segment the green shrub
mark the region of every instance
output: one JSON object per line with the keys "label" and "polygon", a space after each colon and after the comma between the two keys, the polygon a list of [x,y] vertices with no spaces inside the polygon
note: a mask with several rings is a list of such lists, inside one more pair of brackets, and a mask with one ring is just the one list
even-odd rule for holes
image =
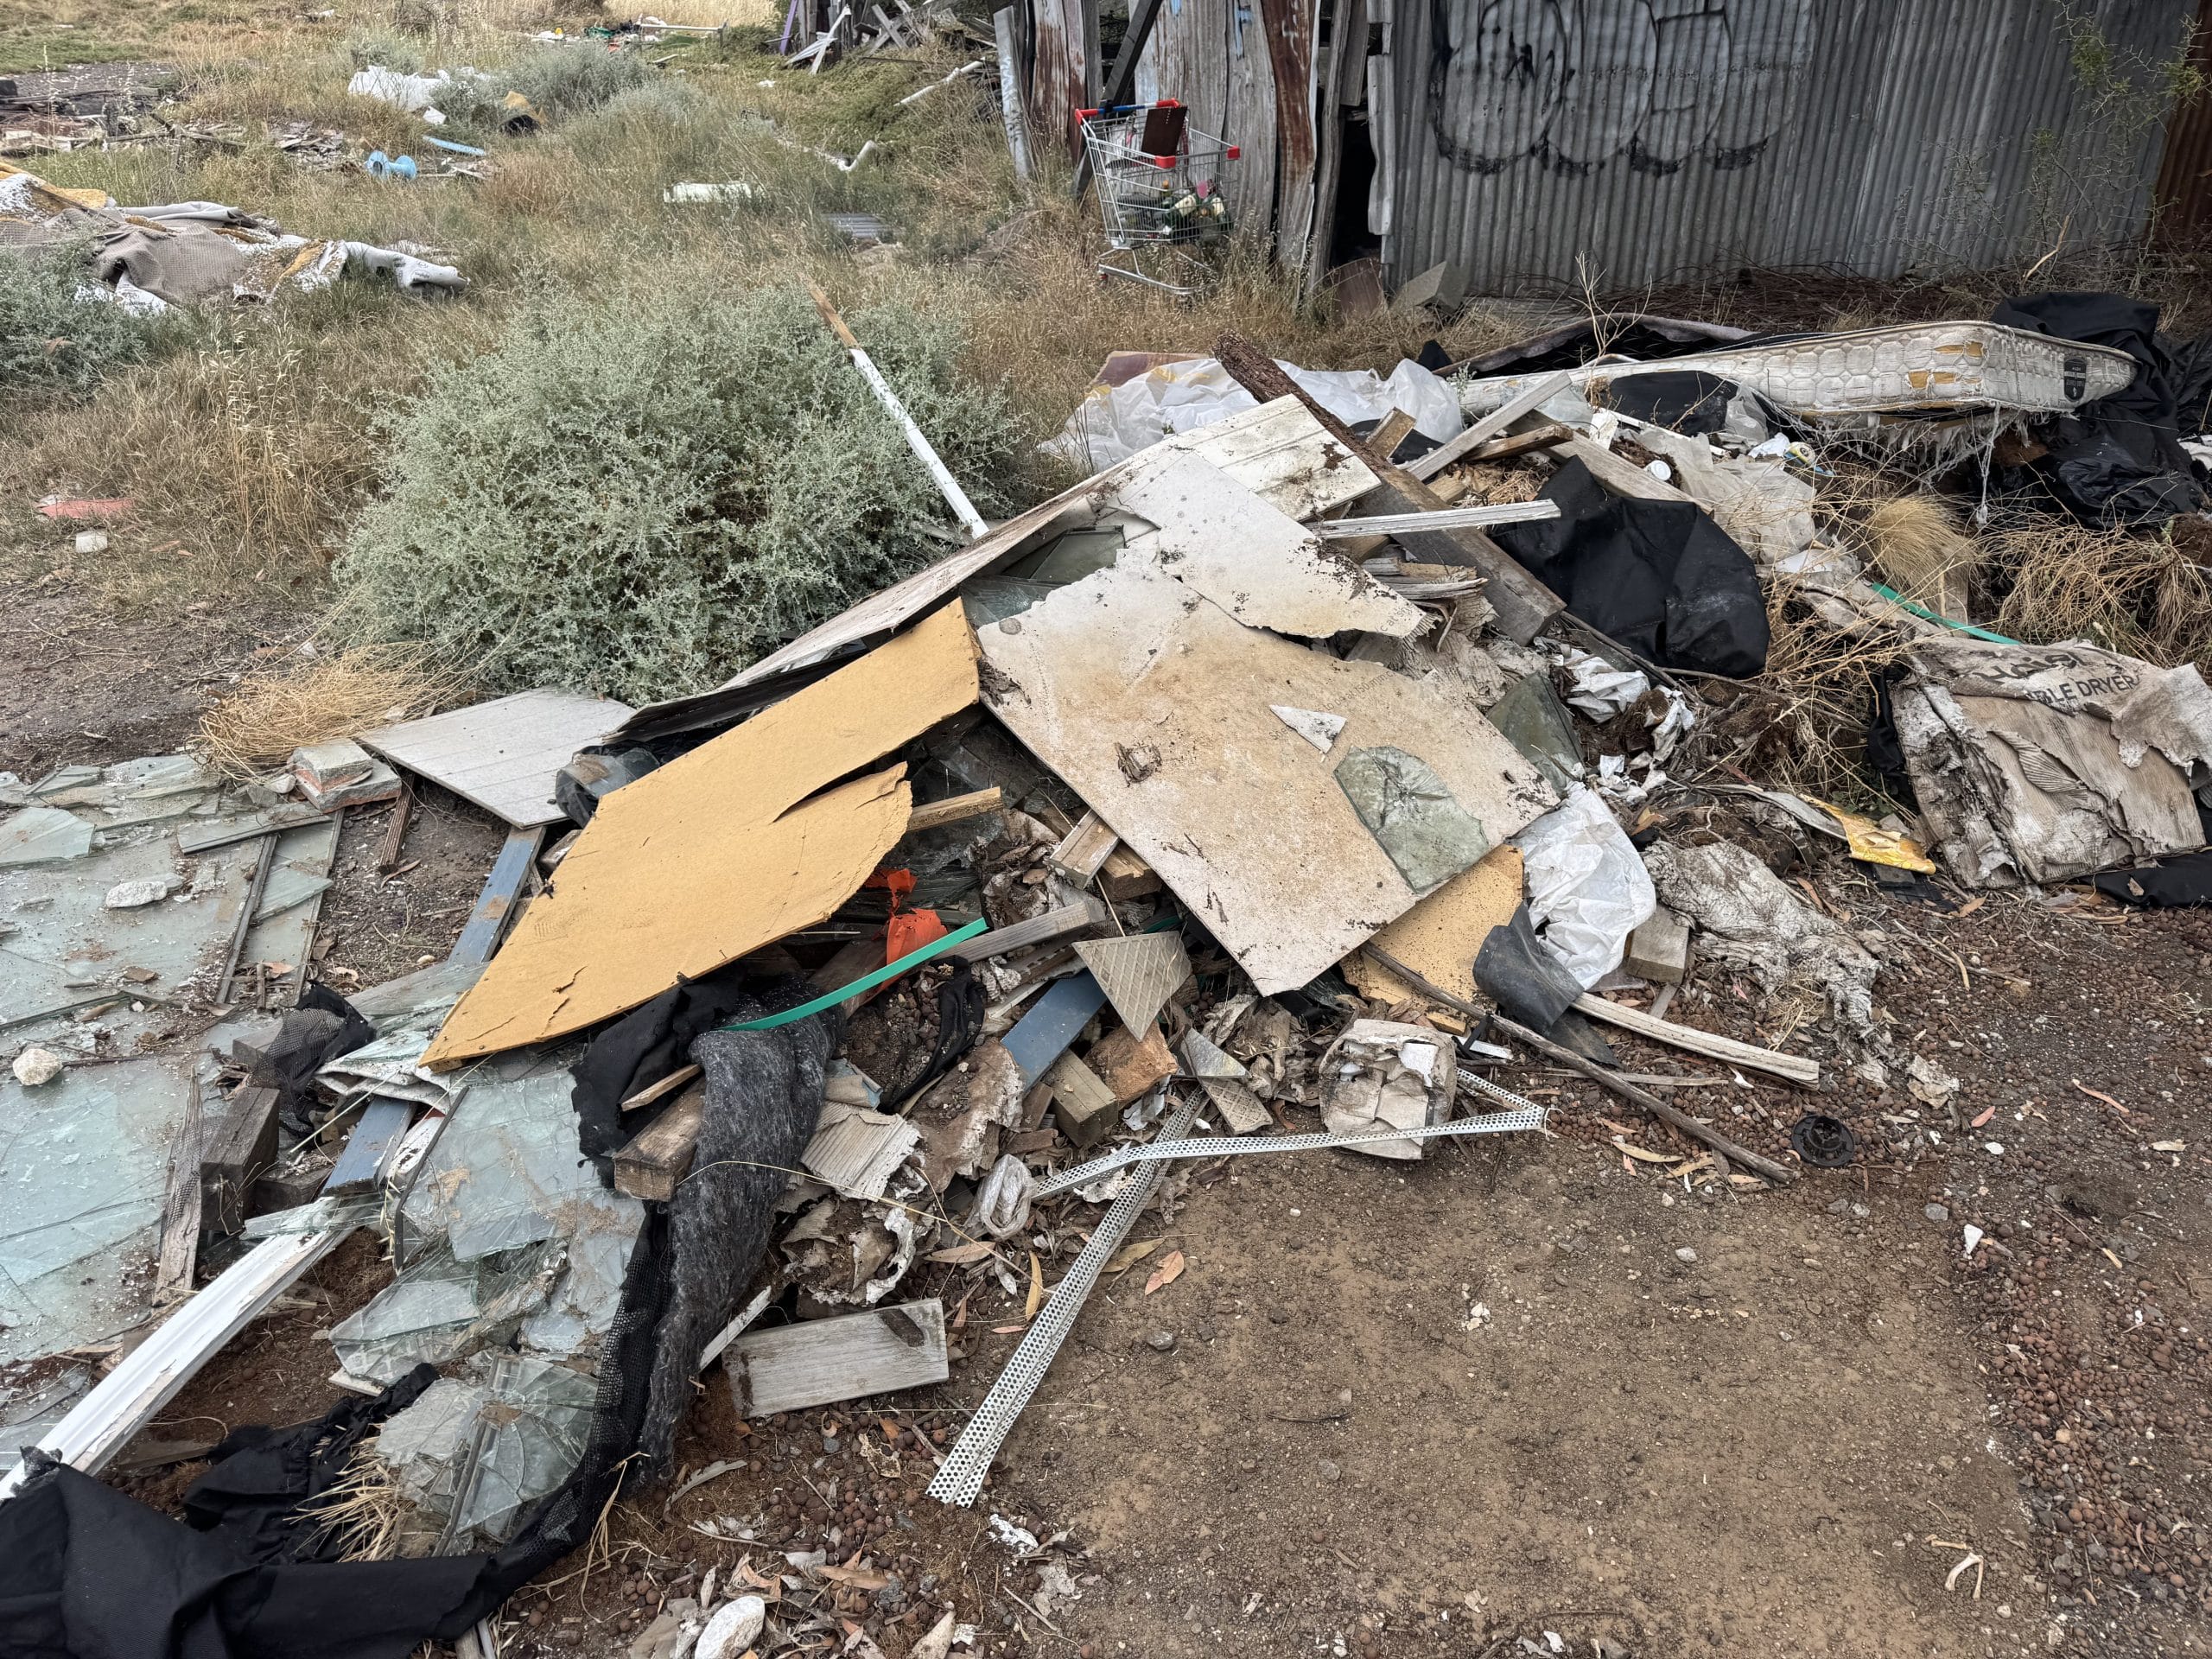
{"label": "green shrub", "polygon": [[[636,703],[712,684],[861,598],[944,555],[949,509],[801,290],[784,288],[719,298],[663,294],[600,304],[561,300],[518,319],[485,357],[435,369],[421,395],[387,423],[383,495],[368,509],[338,562],[341,620],[365,639],[423,644],[496,690],[548,684],[601,690]],[[985,512],[1006,511],[1022,463],[1015,422],[1002,395],[959,378],[955,331],[898,307],[860,310],[851,322],[938,452]]]}
{"label": "green shrub", "polygon": [[348,36],[345,43],[346,59],[353,71],[380,66],[399,74],[419,74],[424,73],[427,60],[423,42],[388,28],[379,27],[359,30]]}
{"label": "green shrub", "polygon": [[159,321],[136,315],[99,294],[105,291],[89,272],[83,247],[0,250],[0,396],[30,394],[84,396],[111,370],[149,356],[162,328]]}

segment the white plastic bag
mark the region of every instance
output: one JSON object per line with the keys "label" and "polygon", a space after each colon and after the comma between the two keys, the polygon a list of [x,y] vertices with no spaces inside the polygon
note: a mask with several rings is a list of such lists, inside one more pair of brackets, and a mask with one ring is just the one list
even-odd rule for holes
{"label": "white plastic bag", "polygon": [[1576,785],[1562,804],[1511,839],[1523,854],[1530,915],[1540,938],[1586,990],[1622,963],[1628,937],[1656,910],[1656,894],[1640,856],[1601,798],[1587,787]]}
{"label": "white plastic bag", "polygon": [[[1093,386],[1058,436],[1043,447],[1074,464],[1099,471],[1175,434],[1206,426],[1255,406],[1256,401],[1215,359],[1205,358],[1162,365],[1114,387]],[[1439,443],[1458,434],[1466,423],[1450,385],[1409,359],[1400,363],[1386,381],[1370,372],[1311,372],[1281,361],[1277,365],[1338,417],[1351,424],[1382,419],[1395,407],[1414,417],[1417,430]]]}

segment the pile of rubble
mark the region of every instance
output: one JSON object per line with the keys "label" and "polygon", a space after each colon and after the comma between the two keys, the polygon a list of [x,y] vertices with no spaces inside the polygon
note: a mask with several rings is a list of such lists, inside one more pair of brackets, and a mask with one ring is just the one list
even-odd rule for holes
{"label": "pile of rubble", "polygon": [[[62,1532],[37,1569],[111,1636],[149,1610],[94,1591],[121,1581],[251,1583],[210,1613],[221,1651],[458,1638],[588,1534],[616,1492],[673,1478],[676,1426],[702,1385],[756,1418],[945,1381],[971,1292],[994,1285],[1022,1310],[1015,1353],[957,1438],[914,1439],[940,1501],[966,1506],[1133,1227],[1192,1160],[1340,1149],[1410,1160],[1435,1139],[1538,1133],[1550,1116],[1497,1075],[1527,1055],[1590,1077],[1646,1121],[1600,1125],[1611,1145],[1700,1189],[1754,1192],[1857,1156],[1857,1135],[1821,1105],[1840,1071],[1942,1104],[1957,1084],[1889,1029],[1874,996],[1889,938],[1853,931],[1781,875],[1832,842],[1872,881],[1916,893],[2096,879],[2127,903],[2201,897],[2212,702],[2201,677],[2081,645],[2019,645],[1899,600],[1821,534],[1813,512],[1821,442],[1923,443],[1943,421],[2068,415],[2131,384],[2125,353],[1996,324],[1774,343],[1732,341],[1664,364],[1313,378],[1226,336],[1211,359],[1150,359],[1102,378],[1066,442],[1121,447],[1111,465],[1011,521],[988,527],[909,422],[908,440],[974,534],[965,546],[706,691],[641,709],[549,689],[360,732],[245,786],[178,756],[9,785],[0,845],[8,1024],[22,1043],[0,1109],[41,1152],[38,1209],[0,1243],[10,1416],[36,1442],[0,1506],[0,1539]],[[392,1282],[327,1332],[342,1405],[304,1428],[226,1442],[185,1502],[197,1529],[158,1522],[92,1478],[244,1322],[361,1228],[385,1240]],[[503,818],[510,834],[452,959],[349,996],[307,980],[337,814],[393,799],[396,837],[418,779]],[[1891,652],[1879,731],[1916,806],[1872,818],[1752,779],[1717,732],[1715,693],[1764,673],[1780,596]],[[669,1604],[641,1656],[810,1641],[809,1586],[868,1580],[872,1522],[832,1560]],[[1802,1119],[1721,1126],[1671,1103],[1612,1052],[1620,1033],[1804,1090]],[[333,1493],[385,1493],[374,1539],[333,1522]],[[1770,1015],[1764,1044],[1720,1032],[1719,992]],[[93,1169],[73,1155],[87,1128],[136,1152]],[[1924,356],[1984,377],[1927,393]],[[1911,1112],[1885,1121],[1898,1160],[1924,1143]],[[950,1612],[912,1650],[949,1651]]]}

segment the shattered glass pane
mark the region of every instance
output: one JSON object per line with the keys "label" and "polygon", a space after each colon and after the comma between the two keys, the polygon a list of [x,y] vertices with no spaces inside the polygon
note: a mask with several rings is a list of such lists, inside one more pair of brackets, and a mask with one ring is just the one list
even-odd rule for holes
{"label": "shattered glass pane", "polygon": [[[510,1082],[471,1084],[460,1099],[402,1208],[406,1225],[416,1237],[444,1234],[454,1256],[463,1261],[606,1225],[605,1193],[594,1167],[581,1155],[570,1098],[573,1080],[563,1071]],[[620,1198],[634,1217],[643,1214],[636,1200]]]}
{"label": "shattered glass pane", "polygon": [[1382,746],[1353,750],[1336,768],[1335,777],[1363,822],[1415,893],[1426,893],[1482,859],[1492,844],[1481,823],[1463,808],[1432,768],[1416,756],[1395,747]]}
{"label": "shattered glass pane", "polygon": [[353,1375],[388,1385],[419,1363],[443,1364],[513,1334],[524,1317],[543,1306],[564,1261],[563,1246],[554,1241],[466,1262],[456,1261],[442,1241],[356,1313],[332,1327],[331,1338],[340,1363]]}

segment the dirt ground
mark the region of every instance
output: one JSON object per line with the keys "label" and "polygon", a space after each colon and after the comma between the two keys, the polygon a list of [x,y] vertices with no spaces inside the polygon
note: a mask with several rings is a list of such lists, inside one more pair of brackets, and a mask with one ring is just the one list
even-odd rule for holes
{"label": "dirt ground", "polygon": [[[613,1656],[704,1571],[781,1570],[780,1551],[815,1547],[887,1582],[836,1592],[836,1604],[894,1656],[952,1605],[995,1654],[1505,1655],[1556,1632],[1570,1654],[2177,1655],[2212,1645],[2203,1478],[2212,1440],[2203,1330],[2211,1053],[2200,995],[2212,931],[2197,914],[2060,913],[2007,896],[1961,914],[1873,890],[1840,864],[1821,871],[1821,896],[1861,925],[1909,930],[1930,942],[1923,969],[1885,973],[1877,989],[1908,1046],[1943,1056],[1963,1085],[1947,1109],[1853,1084],[1824,1099],[1775,1083],[1682,1091],[1756,1148],[1783,1156],[1797,1113],[1843,1102],[1865,1155],[1774,1193],[1699,1192],[1621,1156],[1600,1119],[1641,1122],[1570,1073],[1518,1067],[1501,1077],[1559,1108],[1555,1135],[1440,1150],[1412,1167],[1336,1154],[1204,1166],[1137,1233],[1185,1255],[1182,1275],[1147,1295],[1146,1264],[1102,1288],[1008,1445],[976,1511],[947,1510],[924,1493],[938,1446],[955,1436],[1018,1339],[1021,1311],[981,1268],[924,1268],[908,1283],[957,1311],[955,1376],[938,1389],[744,1426],[711,1371],[680,1442],[684,1470],[742,1463],[674,1502],[658,1491],[618,1503],[602,1548],[520,1594],[502,1624],[506,1654]],[[165,1413],[157,1437],[315,1414],[334,1401],[321,1331],[389,1273],[364,1238],[319,1269],[297,1306],[252,1328]],[[1050,1541],[1082,1597],[1038,1616],[1038,1569],[990,1536],[995,1512]],[[377,965],[375,906],[353,887],[334,908],[334,959]],[[1630,1069],[1727,1078],[1725,1068],[1623,1041]],[[480,878],[497,836],[445,845],[455,890]],[[1722,986],[1700,1022],[1759,1035]],[[1884,1147],[1916,1122],[1939,1141],[1910,1161]],[[1052,1280],[1096,1217],[1072,1205]],[[156,1503],[182,1490],[189,1465],[139,1485]]]}

